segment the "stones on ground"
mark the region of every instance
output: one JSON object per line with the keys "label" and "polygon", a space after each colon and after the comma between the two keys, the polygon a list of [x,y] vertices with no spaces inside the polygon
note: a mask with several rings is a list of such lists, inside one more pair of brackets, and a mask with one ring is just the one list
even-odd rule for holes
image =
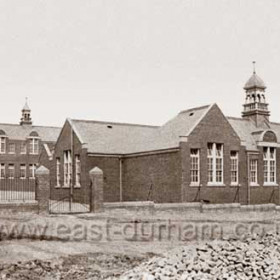
{"label": "stones on ground", "polygon": [[253,237],[247,237],[242,240],[234,240],[214,241],[198,246],[195,250],[186,252],[187,248],[183,246],[179,253],[170,254],[164,258],[154,258],[148,262],[144,262],[139,266],[123,274],[119,279],[139,279],[144,280],[143,276],[146,272],[154,276],[154,279],[167,279],[190,280],[198,279],[200,280],[225,279],[230,280],[241,279],[280,279],[280,235],[268,234],[261,238]]}

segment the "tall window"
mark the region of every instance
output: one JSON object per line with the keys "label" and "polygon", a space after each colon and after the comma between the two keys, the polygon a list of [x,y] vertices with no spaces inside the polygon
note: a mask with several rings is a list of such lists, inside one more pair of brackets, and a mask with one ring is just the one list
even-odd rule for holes
{"label": "tall window", "polygon": [[250,183],[252,184],[256,184],[258,183],[257,178],[257,169],[258,163],[257,159],[251,159],[250,162]]}
{"label": "tall window", "polygon": [[31,138],[29,144],[29,153],[32,154],[39,154],[39,139],[37,138]]}
{"label": "tall window", "polygon": [[276,183],[276,149],[272,147],[264,147],[263,153],[264,167],[264,183]]}
{"label": "tall window", "polygon": [[60,158],[57,158],[56,161],[56,186],[59,187],[60,185]]}
{"label": "tall window", "polygon": [[7,151],[11,154],[15,154],[15,143],[9,143],[9,147],[8,145],[9,151]]}
{"label": "tall window", "polygon": [[64,152],[64,186],[69,187],[71,183],[72,171],[72,164],[71,151],[69,150],[65,151]]}
{"label": "tall window", "polygon": [[236,151],[231,151],[230,157],[231,171],[231,184],[233,185],[237,185],[238,183],[238,152]]}
{"label": "tall window", "polygon": [[35,178],[36,164],[30,164],[29,167],[29,177],[30,179],[34,179]]}
{"label": "tall window", "polygon": [[190,153],[191,161],[191,184],[196,185],[198,185],[200,180],[199,167],[199,149],[191,149]]}
{"label": "tall window", "polygon": [[207,151],[207,155],[208,175],[208,183],[215,183],[222,184],[223,182],[223,146],[222,144],[212,143],[208,143]]}
{"label": "tall window", "polygon": [[5,177],[5,165],[6,164],[2,163],[0,165],[0,179],[6,178]]}
{"label": "tall window", "polygon": [[0,142],[0,153],[5,153],[6,151],[6,137],[1,137]]}
{"label": "tall window", "polygon": [[8,169],[8,178],[10,179],[14,179],[15,173],[15,169],[14,164],[9,164]]}
{"label": "tall window", "polygon": [[81,164],[80,157],[81,156],[77,155],[75,157],[75,185],[76,187],[80,187],[81,179]]}
{"label": "tall window", "polygon": [[21,179],[25,179],[26,177],[26,165],[25,164],[21,164],[20,167],[20,177]]}
{"label": "tall window", "polygon": [[22,142],[20,146],[20,153],[22,154],[26,154],[26,143]]}

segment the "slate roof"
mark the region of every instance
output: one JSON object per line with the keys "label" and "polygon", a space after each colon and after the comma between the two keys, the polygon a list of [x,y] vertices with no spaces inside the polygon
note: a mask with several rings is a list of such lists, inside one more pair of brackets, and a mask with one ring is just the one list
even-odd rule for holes
{"label": "slate roof", "polygon": [[69,120],[76,132],[79,136],[82,143],[86,145],[89,153],[114,154],[125,154],[136,153],[166,149],[179,147],[180,136],[187,136],[209,109],[210,105],[195,108],[180,112],[176,117],[172,119],[162,126],[151,126],[130,124],[106,122],[79,120]]}
{"label": "slate roof", "polygon": [[262,127],[256,127],[253,121],[248,120],[240,118],[227,117],[228,120],[238,135],[245,145],[247,150],[257,151],[257,141],[259,141],[259,138],[262,132],[267,130],[271,130],[275,133],[277,137],[277,141],[280,142],[280,123],[269,122],[268,124]]}
{"label": "slate roof", "polygon": [[253,136],[252,133],[256,131],[257,129],[253,122],[249,120],[238,118],[231,117],[227,117],[228,120],[231,125],[241,140],[245,145],[247,150],[257,150],[256,141]]}
{"label": "slate roof", "polygon": [[6,124],[0,123],[0,130],[4,131],[6,136],[11,139],[16,140],[26,140],[29,136],[31,132],[37,132],[39,136],[43,141],[48,142],[55,142],[57,139],[62,128],[54,127],[40,126],[24,125],[10,124]]}
{"label": "slate roof", "polygon": [[[104,154],[117,154],[115,155],[129,154],[153,151],[175,148],[179,147],[180,136],[188,136],[213,105],[209,105],[201,107],[194,108],[183,111],[162,126],[151,126],[110,122],[106,122],[83,120],[69,120],[80,139],[87,149],[89,153]],[[257,147],[257,143],[262,132],[270,129],[275,132],[280,142],[280,123],[269,123],[260,128],[255,126],[253,121],[241,118],[227,117],[229,123],[238,135],[246,149],[252,151],[258,151]]]}
{"label": "slate roof", "polygon": [[255,73],[253,73],[253,74],[250,78],[246,83],[244,87],[245,91],[247,89],[255,88],[258,88],[265,89],[266,87],[262,79]]}

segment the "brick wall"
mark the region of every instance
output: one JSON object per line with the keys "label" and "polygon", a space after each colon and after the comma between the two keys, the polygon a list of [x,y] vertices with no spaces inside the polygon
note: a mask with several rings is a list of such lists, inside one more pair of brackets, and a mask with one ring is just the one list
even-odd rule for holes
{"label": "brick wall", "polygon": [[[64,170],[63,166],[64,162],[64,151],[68,150],[72,150],[75,159],[75,155],[79,155],[81,162],[81,186],[83,186],[79,188],[73,187],[73,200],[82,202],[87,203],[89,200],[89,180],[88,176],[87,149],[83,148],[78,138],[71,128],[70,123],[66,122],[63,128],[60,136],[57,142],[54,153],[52,162],[51,163],[52,167],[50,168],[51,174],[51,194],[50,192],[51,199],[57,200],[65,197],[69,197],[70,193],[70,188],[64,186]],[[58,187],[56,176],[56,161],[58,157],[60,160],[60,183]],[[73,161],[73,174],[75,174],[75,161]],[[74,180],[74,186],[75,184],[75,176],[73,176]]]}
{"label": "brick wall", "polygon": [[[20,165],[25,163],[26,167],[26,173],[28,177],[29,175],[29,165],[32,164],[38,164],[39,158],[39,154],[37,155],[29,154],[29,150],[28,141],[16,140],[11,139],[7,138],[6,143],[6,151],[4,154],[0,154],[0,163],[5,164],[6,176],[8,175],[8,168],[9,164],[14,164],[15,172],[15,177],[19,178],[20,174]],[[25,143],[27,148],[26,154],[21,154],[20,149],[22,143]],[[11,143],[15,144],[15,153],[9,153],[9,143]],[[43,147],[42,146],[42,141],[40,141],[39,151],[41,151]]]}
{"label": "brick wall", "polygon": [[[97,167],[103,171],[104,177],[104,201],[110,202],[119,201],[119,161],[118,157],[89,156],[87,153],[87,149],[83,147],[75,133],[71,129],[70,123],[66,122],[63,128],[60,136],[58,140],[52,162],[51,175],[51,199],[61,199],[70,195],[70,188],[64,188],[63,172],[64,172],[63,166],[64,160],[63,152],[66,150],[73,150],[73,155],[80,155],[81,165],[81,187],[79,188],[74,187],[73,192],[73,197],[74,201],[78,201],[88,203],[90,198],[90,183],[89,172],[92,168]],[[56,178],[56,158],[60,158],[60,187],[57,187]],[[75,164],[74,162],[73,173],[75,175]],[[73,142],[71,146],[71,137],[73,137]],[[72,132],[74,136],[71,136]]]}
{"label": "brick wall", "polygon": [[[259,153],[258,155],[251,155],[250,158],[253,158],[258,160],[258,173],[257,171],[258,178],[258,182],[259,186],[250,186],[250,204],[255,204],[272,203],[279,204],[279,187],[277,186],[264,186],[264,172],[263,151],[263,147],[258,147]],[[278,167],[279,165],[280,167],[280,149],[276,147],[276,181],[279,185],[280,179],[280,173]]]}
{"label": "brick wall", "polygon": [[159,203],[166,202],[177,202],[181,201],[181,188],[180,175],[181,173],[179,152],[169,152],[160,154],[130,157],[124,158],[123,171],[123,201],[139,201],[152,200]]}
{"label": "brick wall", "polygon": [[[246,204],[250,198],[250,204],[267,203],[279,203],[279,192],[277,187],[263,186],[263,160],[262,147],[259,147],[260,151],[258,157],[258,177],[259,187],[248,187],[248,177],[247,154],[238,136],[218,107],[214,105],[189,135],[186,142],[181,142],[178,151],[132,156],[124,156],[122,160],[122,185],[123,201],[141,201],[152,200],[159,203],[168,202],[190,202],[204,200],[208,200],[212,203],[237,203]],[[71,147],[71,126],[66,122],[58,141],[50,170],[51,170],[51,196],[57,199],[70,194],[70,188],[63,188],[63,151],[73,149],[74,155],[79,154],[81,161],[81,168],[82,188],[74,188],[74,199],[89,199],[90,182],[89,177],[89,171],[96,166],[104,172],[104,202],[115,202],[120,201],[120,157],[114,156],[89,155],[74,133],[73,138],[73,147]],[[223,171],[224,186],[215,185],[209,187],[207,176],[207,143],[223,143]],[[200,150],[200,187],[190,186],[190,151],[193,147]],[[230,172],[230,151],[237,151],[239,158],[239,187],[231,185]],[[60,187],[56,189],[56,170],[55,166],[57,156],[61,162],[60,170],[61,178]],[[277,167],[280,166],[280,149],[277,149]],[[280,172],[277,172],[277,182],[280,182]]]}
{"label": "brick wall", "polygon": [[119,192],[120,184],[120,173],[119,158],[117,157],[90,156],[89,156],[87,158],[87,168],[86,170],[87,174],[86,174],[88,182],[89,182],[89,172],[92,168],[96,167],[100,168],[103,172],[104,179],[103,184],[103,189],[104,201],[107,202],[115,202],[120,200],[120,190]]}
{"label": "brick wall", "polygon": [[[242,147],[239,138],[218,107],[219,106],[214,105],[189,136],[187,142],[181,142],[180,146],[181,150],[182,176],[182,187],[183,201],[189,202],[202,200],[208,200],[212,203],[229,203],[236,202],[245,203],[246,201],[247,184],[246,173],[246,155],[244,147]],[[208,181],[207,176],[207,143],[222,143],[224,151],[223,154],[224,174],[224,186],[207,186]],[[200,152],[200,184],[201,182],[200,192],[198,187],[190,186],[190,148],[198,148]],[[241,185],[239,191],[239,200],[238,202],[237,187],[231,186],[230,177],[230,151],[238,151],[239,155],[239,182]]]}

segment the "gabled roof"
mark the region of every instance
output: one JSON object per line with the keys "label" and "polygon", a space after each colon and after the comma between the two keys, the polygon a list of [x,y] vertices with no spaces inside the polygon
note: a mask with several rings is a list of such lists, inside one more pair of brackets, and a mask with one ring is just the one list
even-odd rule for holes
{"label": "gabled roof", "polygon": [[27,125],[7,124],[1,124],[0,122],[0,130],[4,131],[6,136],[11,139],[16,140],[26,140],[29,136],[31,132],[37,132],[39,136],[43,141],[48,142],[55,142],[57,139],[60,132],[61,128],[56,127],[38,126]]}
{"label": "gabled roof", "polygon": [[262,132],[267,131],[273,131],[276,135],[279,142],[280,140],[280,123],[269,122],[268,125],[264,123],[262,127],[257,127],[255,124],[252,120],[239,118],[227,117],[228,120],[234,129],[237,133],[241,140],[245,145],[247,150],[257,151],[257,143],[260,139],[260,135],[262,135]]}
{"label": "gabled roof", "polygon": [[81,120],[69,120],[69,122],[80,139],[81,143],[86,145],[89,153],[114,154],[126,154],[174,148],[179,147],[180,136],[188,136],[188,135],[210,108],[210,105],[195,108],[180,112],[177,116],[162,126],[151,126],[132,124],[105,122]]}
{"label": "gabled roof", "polygon": [[252,133],[256,131],[257,129],[254,123],[251,121],[247,119],[237,118],[231,117],[227,117],[228,120],[231,125],[235,131],[238,135],[242,142],[244,143],[247,150],[257,150],[256,141],[253,136]]}

